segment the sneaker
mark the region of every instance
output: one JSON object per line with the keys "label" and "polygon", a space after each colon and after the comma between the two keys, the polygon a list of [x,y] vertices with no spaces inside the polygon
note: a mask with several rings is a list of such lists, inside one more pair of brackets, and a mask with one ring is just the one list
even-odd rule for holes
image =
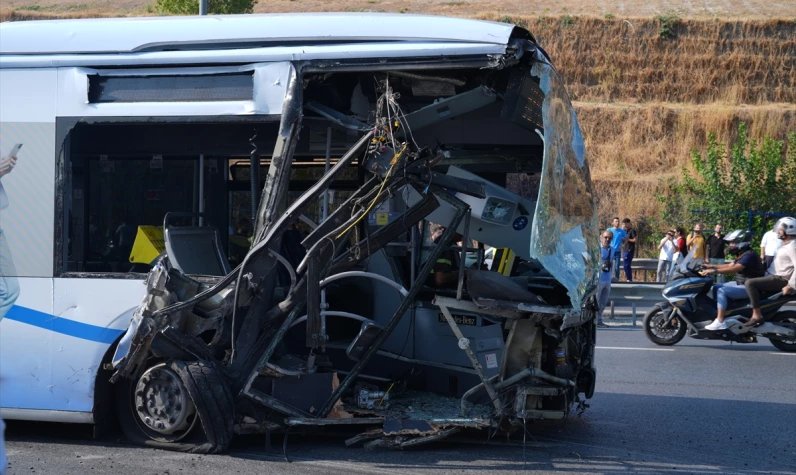
{"label": "sneaker", "polygon": [[606,324],[602,321],[598,321],[597,323],[597,327],[604,328],[608,328],[608,325]]}
{"label": "sneaker", "polygon": [[725,322],[720,322],[716,319],[704,328],[705,330],[714,331],[719,330],[723,330],[728,328]]}

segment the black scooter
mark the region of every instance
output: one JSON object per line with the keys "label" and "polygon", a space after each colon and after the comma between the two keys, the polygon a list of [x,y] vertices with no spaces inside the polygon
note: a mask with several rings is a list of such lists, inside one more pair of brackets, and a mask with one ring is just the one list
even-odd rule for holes
{"label": "black scooter", "polygon": [[796,352],[796,310],[780,310],[786,303],[796,301],[796,295],[784,295],[780,293],[763,293],[761,304],[764,322],[755,326],[743,326],[751,318],[752,312],[748,299],[740,300],[730,300],[725,321],[727,329],[711,331],[704,328],[716,318],[716,301],[712,291],[714,283],[712,277],[702,275],[703,267],[701,261],[692,259],[693,251],[679,264],[670,281],[664,288],[662,294],[668,301],[656,304],[645,316],[643,322],[644,331],[649,340],[658,345],[671,346],[682,340],[686,334],[692,338],[730,341],[742,343],[756,343],[758,336],[768,338],[775,347],[785,352]]}

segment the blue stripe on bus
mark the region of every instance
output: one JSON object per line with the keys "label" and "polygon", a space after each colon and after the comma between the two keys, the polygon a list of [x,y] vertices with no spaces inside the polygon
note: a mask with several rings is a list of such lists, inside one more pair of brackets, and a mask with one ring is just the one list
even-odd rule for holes
{"label": "blue stripe on bus", "polygon": [[12,306],[5,318],[34,326],[58,333],[82,339],[101,343],[112,344],[124,331],[107,328],[79,322],[59,317],[25,307],[17,306]]}

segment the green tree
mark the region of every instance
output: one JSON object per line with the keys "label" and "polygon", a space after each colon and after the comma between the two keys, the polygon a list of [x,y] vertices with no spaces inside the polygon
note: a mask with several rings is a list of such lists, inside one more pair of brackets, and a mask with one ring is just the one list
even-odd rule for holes
{"label": "green tree", "polygon": [[[663,206],[661,217],[665,223],[690,223],[704,220],[710,229],[713,223],[721,222],[726,229],[746,228],[748,224],[748,212],[796,214],[796,133],[789,133],[787,143],[767,137],[760,141],[749,139],[745,122],[738,127],[738,137],[729,149],[716,140],[715,134],[709,134],[707,149],[702,153],[696,149],[692,151],[693,170],[682,169],[682,180],[670,183],[673,194],[659,199]],[[754,214],[752,229],[758,236],[770,228],[772,218]]]}
{"label": "green tree", "polygon": [[[257,0],[208,0],[207,10],[209,14],[237,14],[252,13]],[[197,15],[199,12],[199,0],[156,0],[156,8],[158,12],[164,14],[187,15]]]}

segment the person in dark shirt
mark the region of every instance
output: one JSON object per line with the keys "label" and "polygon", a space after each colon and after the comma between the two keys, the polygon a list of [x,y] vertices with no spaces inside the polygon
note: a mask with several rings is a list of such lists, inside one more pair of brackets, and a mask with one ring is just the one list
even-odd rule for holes
{"label": "person in dark shirt", "polygon": [[[457,287],[459,267],[459,254],[451,249],[446,249],[438,258],[427,280],[427,285],[431,287],[443,289],[448,288],[452,289]],[[438,244],[446,228],[440,225],[432,225],[432,241],[436,244]],[[453,238],[453,243],[463,238],[457,233]]]}
{"label": "person in dark shirt", "polygon": [[[724,234],[722,234],[723,228],[719,223],[714,228],[714,232],[707,240],[707,253],[710,264],[725,264],[725,247],[726,243],[724,240]],[[723,274],[719,274],[716,279],[716,283],[725,283],[725,278]]]}
{"label": "person in dark shirt", "polygon": [[627,281],[632,283],[632,270],[631,266],[635,253],[637,238],[637,231],[632,228],[630,219],[625,217],[622,223],[622,227],[625,231],[627,235],[624,247],[623,257],[622,255],[623,262],[623,266]]}
{"label": "person in dark shirt", "polygon": [[728,329],[724,321],[729,299],[743,299],[748,297],[744,283],[749,278],[763,277],[765,270],[759,255],[751,246],[751,231],[735,230],[725,236],[724,240],[729,242],[728,254],[737,256],[733,263],[725,264],[706,264],[704,274],[736,274],[736,281],[724,284],[719,283],[714,286],[717,303],[717,318],[704,328],[713,331]]}

